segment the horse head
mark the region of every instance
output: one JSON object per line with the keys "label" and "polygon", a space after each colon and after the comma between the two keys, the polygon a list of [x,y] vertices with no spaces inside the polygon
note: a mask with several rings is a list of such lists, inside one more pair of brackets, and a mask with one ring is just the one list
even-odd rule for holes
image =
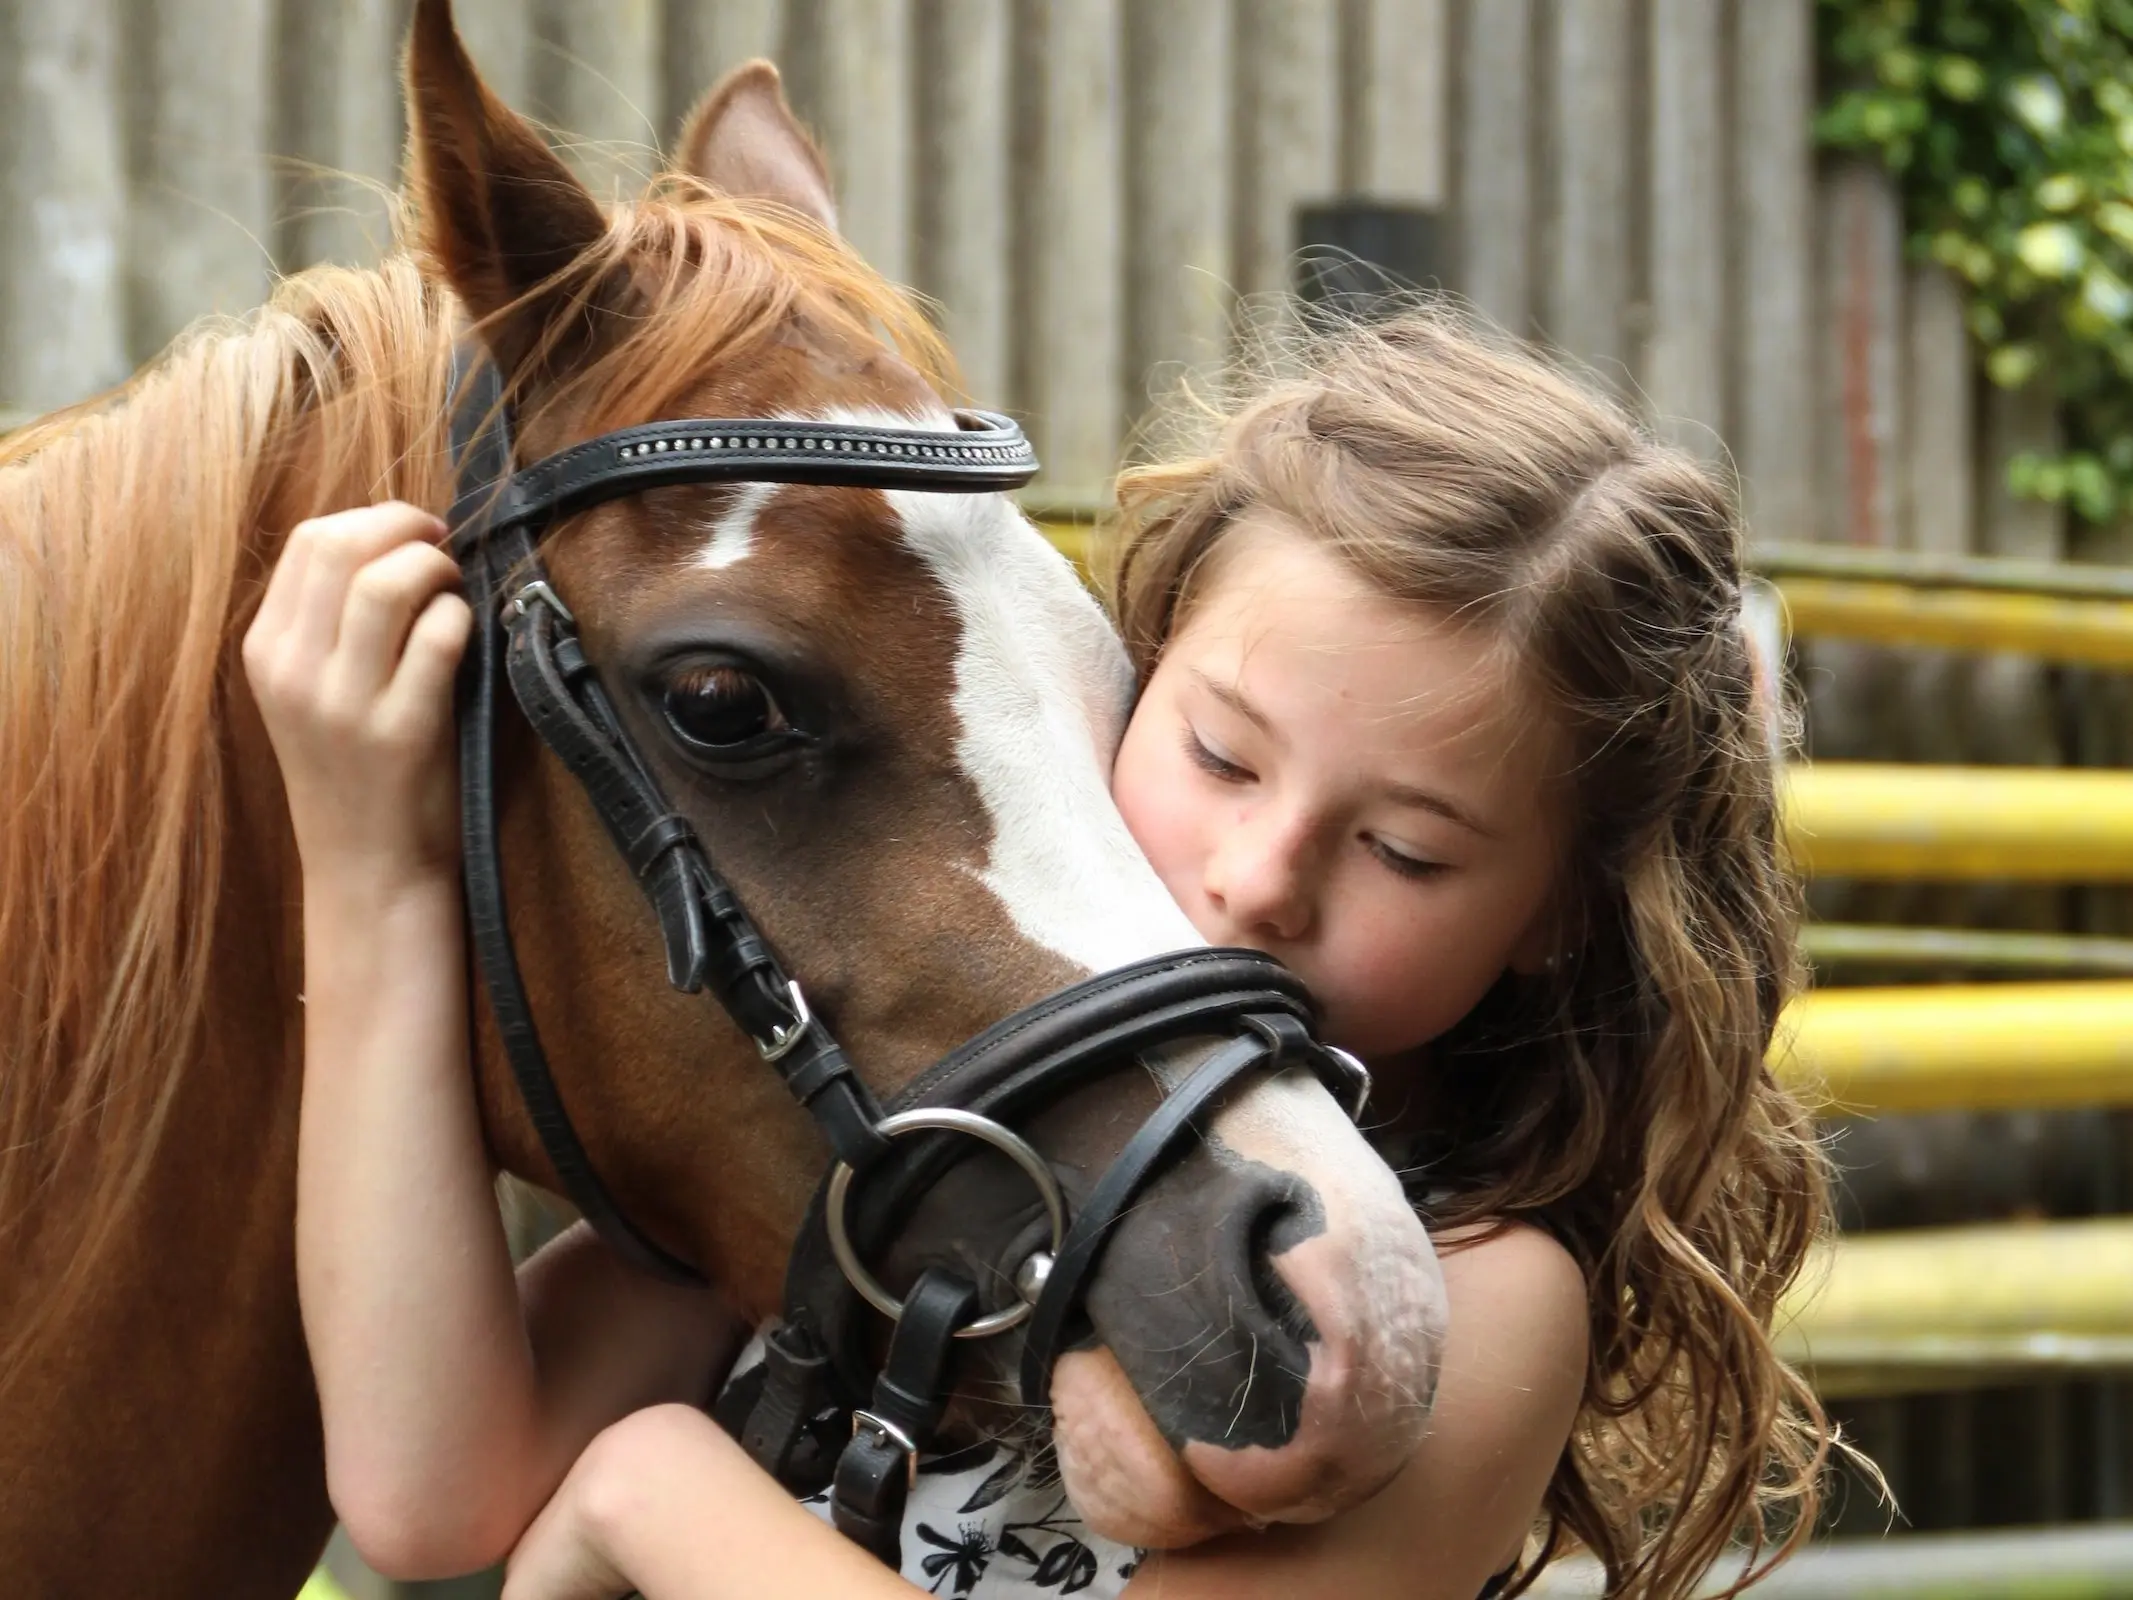
{"label": "horse head", "polygon": [[[1003,495],[753,481],[671,484],[608,500],[559,522],[541,556],[622,730],[875,1097],[889,1104],[961,1044],[1092,976],[1204,943],[1158,884],[1107,797],[1107,770],[1134,688],[1119,641],[1073,571]],[[484,340],[516,417],[521,464],[626,426],[693,416],[877,425],[954,434],[946,360],[922,316],[839,242],[826,168],[763,63],[739,69],[703,101],[648,198],[607,214],[533,130],[482,86],[441,0],[423,0],[407,63],[420,246]],[[1141,1543],[1175,1544],[1245,1520],[1315,1520],[1375,1492],[1412,1452],[1425,1418],[1442,1330],[1442,1288],[1428,1240],[1396,1182],[1316,1076],[1293,1068],[1245,1076],[1217,1102],[1201,1136],[1137,1193],[1089,1279],[1080,1346],[1058,1362],[1049,1386],[1064,1484],[1093,1527]],[[617,1205],[664,1252],[694,1266],[756,1319],[772,1316],[826,1164],[822,1137],[744,1031],[716,1006],[669,987],[658,921],[579,782],[514,719],[502,727],[495,784],[511,933],[563,1105]],[[1045,1216],[1014,1165],[974,1146],[914,1199],[869,1265],[894,1294],[937,1265],[976,1278],[987,1309],[1012,1306]],[[1120,1059],[1018,1123],[1077,1206],[1133,1134],[1222,1041],[1185,1039]],[[493,1018],[480,1011],[478,1079],[491,1146],[507,1169],[551,1188],[558,1178],[515,1089]],[[966,1426],[996,1425],[1012,1337],[962,1347]]]}

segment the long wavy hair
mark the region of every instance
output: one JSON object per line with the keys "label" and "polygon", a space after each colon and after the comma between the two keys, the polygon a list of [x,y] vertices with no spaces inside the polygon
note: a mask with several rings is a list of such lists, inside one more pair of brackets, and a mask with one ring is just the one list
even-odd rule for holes
{"label": "long wavy hair", "polygon": [[1199,446],[1123,474],[1108,586],[1129,651],[1145,683],[1228,530],[1246,510],[1273,509],[1386,593],[1487,627],[1570,740],[1572,831],[1564,867],[1568,957],[1540,978],[1505,977],[1466,1020],[1428,1047],[1419,1085],[1439,1152],[1428,1173],[1433,1226],[1530,1221],[1566,1245],[1589,1285],[1590,1356],[1580,1413],[1547,1492],[1524,1583],[1560,1549],[1581,1544],[1603,1563],[1609,1594],[1676,1600],[1736,1538],[1749,1542],[1751,1576],[1810,1531],[1834,1434],[1813,1393],[1772,1348],[1771,1318],[1828,1218],[1826,1162],[1808,1117],[1764,1061],[1781,1008],[1799,984],[1797,884],[1781,854],[1773,729],[1741,617],[1743,532],[1729,488],[1694,459],[1654,441],[1619,405],[1548,361],[1441,306],[1422,305],[1383,321],[1328,327],[1185,408]]}

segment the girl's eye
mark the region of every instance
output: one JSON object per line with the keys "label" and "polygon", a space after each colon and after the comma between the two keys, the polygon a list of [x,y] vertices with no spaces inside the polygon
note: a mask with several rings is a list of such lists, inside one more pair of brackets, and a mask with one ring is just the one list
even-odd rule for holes
{"label": "girl's eye", "polygon": [[1374,836],[1366,836],[1366,844],[1374,856],[1397,875],[1414,880],[1422,880],[1434,877],[1448,870],[1448,864],[1414,856],[1390,846]]}
{"label": "girl's eye", "polygon": [[1188,724],[1184,731],[1184,745],[1189,759],[1203,771],[1223,782],[1240,783],[1251,781],[1255,774],[1231,760],[1224,754],[1206,744]]}
{"label": "girl's eye", "polygon": [[705,753],[731,755],[791,729],[782,711],[759,678],[735,666],[695,666],[676,675],[666,686],[662,705],[669,724],[685,743]]}

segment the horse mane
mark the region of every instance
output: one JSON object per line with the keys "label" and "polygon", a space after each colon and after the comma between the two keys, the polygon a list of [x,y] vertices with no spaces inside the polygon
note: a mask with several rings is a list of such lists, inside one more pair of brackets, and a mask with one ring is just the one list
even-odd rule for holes
{"label": "horse mane", "polygon": [[[166,1132],[178,1087],[203,1053],[225,853],[229,748],[225,724],[242,636],[286,528],[307,517],[392,496],[441,511],[450,491],[441,424],[459,304],[412,252],[400,251],[372,270],[318,268],[285,279],[248,319],[198,324],[123,388],[0,437],[0,910],[0,1254],[65,1262],[58,1284],[40,1284],[34,1310],[0,1300],[16,1331],[0,1337],[0,1389],[74,1298],[133,1211]],[[716,364],[762,359],[796,316],[832,333],[895,347],[945,393],[953,368],[923,312],[834,237],[782,207],[724,196],[671,173],[640,203],[616,209],[604,240],[568,273],[624,268],[633,286],[629,318],[556,395],[581,401],[595,430],[660,417]],[[64,1214],[35,1202],[64,1179]]]}

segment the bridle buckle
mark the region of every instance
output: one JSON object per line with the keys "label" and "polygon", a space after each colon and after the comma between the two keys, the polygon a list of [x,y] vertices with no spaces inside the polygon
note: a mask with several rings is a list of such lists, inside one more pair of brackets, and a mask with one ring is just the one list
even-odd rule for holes
{"label": "bridle buckle", "polygon": [[507,621],[514,621],[526,616],[532,602],[537,601],[546,604],[559,620],[567,626],[575,628],[577,619],[546,579],[534,579],[523,585],[504,602],[503,613]]}
{"label": "bridle buckle", "polygon": [[773,1064],[780,1062],[796,1048],[813,1021],[812,1015],[800,986],[796,981],[786,980],[786,1002],[795,1019],[783,1029],[774,1029],[770,1041],[754,1040],[762,1061]]}
{"label": "bridle buckle", "polygon": [[852,1414],[852,1435],[856,1438],[865,1433],[872,1433],[876,1444],[883,1447],[894,1447],[902,1453],[905,1461],[907,1486],[915,1490],[918,1468],[919,1446],[902,1428],[874,1413],[863,1409],[855,1409]]}

